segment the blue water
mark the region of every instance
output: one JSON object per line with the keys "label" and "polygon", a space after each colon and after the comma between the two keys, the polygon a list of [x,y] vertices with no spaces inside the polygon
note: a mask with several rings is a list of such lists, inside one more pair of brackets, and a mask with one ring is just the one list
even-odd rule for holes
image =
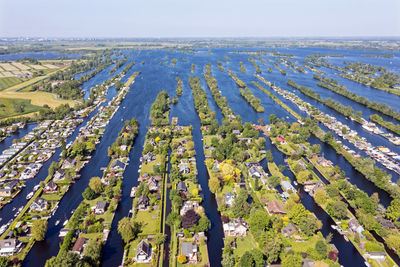
{"label": "blue water", "polygon": [[[223,243],[222,227],[214,197],[208,189],[208,176],[204,163],[199,119],[194,109],[192,92],[188,82],[190,75],[199,76],[208,98],[210,107],[216,114],[217,119],[220,123],[223,118],[221,111],[215,103],[203,77],[204,66],[208,63],[212,63],[212,74],[216,79],[221,92],[236,115],[240,115],[243,121],[257,123],[258,118],[268,122],[270,113],[292,122],[296,120],[263,92],[250,83],[255,80],[265,87],[254,75],[256,69],[248,60],[249,55],[229,53],[232,49],[212,49],[212,54],[205,52],[199,52],[192,54],[160,50],[148,51],[124,51],[128,58],[137,62],[126,75],[123,82],[135,71],[141,71],[118,111],[110,122],[100,143],[90,162],[81,172],[81,178],[71,188],[60,203],[60,207],[53,218],[49,219],[49,228],[45,241],[36,243],[24,262],[24,266],[38,265],[43,266],[46,260],[58,253],[58,233],[62,226],[54,226],[54,222],[58,219],[62,221],[69,217],[72,210],[76,208],[82,199],[81,194],[91,177],[101,175],[100,168],[105,166],[109,159],[105,156],[108,148],[114,141],[125,120],[135,117],[140,123],[139,132],[130,155],[130,164],[124,174],[122,198],[113,222],[110,237],[105,246],[102,266],[118,266],[121,262],[124,245],[116,231],[118,220],[128,215],[132,202],[129,196],[131,187],[137,185],[139,159],[142,153],[144,140],[147,129],[150,125],[149,116],[150,107],[160,90],[166,90],[170,96],[175,96],[176,77],[183,79],[183,93],[177,105],[171,107],[171,116],[178,116],[180,125],[193,125],[193,135],[197,154],[198,180],[202,187],[205,198],[203,205],[206,213],[212,223],[212,227],[208,233],[208,250],[212,267],[220,265]],[[310,99],[286,85],[287,78],[291,78],[300,84],[308,86],[320,93],[322,97],[330,97],[363,112],[365,119],[372,113],[368,109],[316,85],[311,72],[307,74],[295,73],[278,63],[279,67],[287,70],[287,76],[283,76],[268,60],[265,65],[256,59],[263,72],[262,76],[278,85],[295,93],[324,112],[335,116],[365,137],[374,145],[384,145],[399,153],[399,148],[392,145],[386,139],[364,132],[359,125],[346,119],[329,108]],[[321,144],[324,155],[342,168],[350,179],[349,181],[368,193],[378,192],[382,204],[386,206],[390,203],[390,197],[369,182],[328,146]],[[339,250],[339,262],[345,266],[355,265],[362,266],[364,261],[351,244],[346,242],[337,233],[333,232],[333,242]],[[346,58],[334,58],[338,61],[351,60],[347,58],[353,57],[358,60],[360,55],[368,52],[306,48],[283,48],[278,50],[283,53],[292,53],[297,57],[291,61],[297,60],[302,63],[306,55],[315,53],[332,54],[346,53]],[[228,68],[246,83],[255,96],[260,98],[262,106],[266,109],[264,113],[256,113],[248,103],[240,96],[238,87],[228,75]],[[385,93],[363,87],[353,83],[341,80],[349,89],[369,97],[376,94],[380,101],[398,109],[398,102]],[[307,194],[303,194],[302,203],[325,224],[321,231],[325,236],[331,232],[330,226],[332,222],[328,215],[319,208]],[[92,86],[108,79],[111,65],[84,84],[83,88],[87,94]],[[283,164],[283,156],[267,143],[267,149],[272,149],[277,164]],[[379,64],[388,64],[387,59],[361,58],[367,62],[379,62]],[[296,106],[277,95],[283,101],[294,110],[300,113]],[[245,65],[246,73],[241,73],[239,67],[240,60]],[[174,68],[168,67],[172,58],[178,59]],[[220,58],[225,69],[222,73],[217,67]],[[195,73],[190,72],[192,63],[196,64]],[[310,143],[320,143],[317,139],[310,137]],[[230,63],[226,64],[224,55],[230,56]],[[284,173],[293,180],[293,176],[288,170]],[[263,59],[275,58],[269,55],[263,55]],[[272,67],[273,73],[267,73],[267,67]],[[115,92],[114,88],[110,88],[110,92]],[[122,71],[123,65],[116,73]],[[188,62],[181,62],[184,58]],[[168,56],[167,62],[164,56]],[[334,72],[328,74],[334,76]]]}

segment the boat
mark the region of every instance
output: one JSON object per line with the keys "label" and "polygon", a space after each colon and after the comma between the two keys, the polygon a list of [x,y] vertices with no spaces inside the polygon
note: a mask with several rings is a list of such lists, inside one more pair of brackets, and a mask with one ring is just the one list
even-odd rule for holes
{"label": "boat", "polygon": [[63,226],[64,226],[68,223],[68,219],[64,221]]}
{"label": "boat", "polygon": [[55,222],[55,226],[57,226],[60,222],[60,220],[58,220]]}
{"label": "boat", "polygon": [[30,192],[26,197],[27,200],[31,199],[33,196],[34,192]]}
{"label": "boat", "polygon": [[136,195],[137,188],[136,187],[132,187],[130,195],[131,198],[134,198]]}
{"label": "boat", "polygon": [[33,189],[33,192],[36,192],[40,187],[40,185],[35,185]]}
{"label": "boat", "polygon": [[292,182],[295,183],[293,184],[297,186],[298,185],[297,181]]}

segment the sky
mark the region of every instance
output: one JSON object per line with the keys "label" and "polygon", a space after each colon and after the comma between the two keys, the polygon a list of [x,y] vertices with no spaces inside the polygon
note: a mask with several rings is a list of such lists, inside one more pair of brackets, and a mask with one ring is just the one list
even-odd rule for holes
{"label": "sky", "polygon": [[0,37],[321,37],[400,36],[400,0],[196,0],[124,0],[0,0]]}

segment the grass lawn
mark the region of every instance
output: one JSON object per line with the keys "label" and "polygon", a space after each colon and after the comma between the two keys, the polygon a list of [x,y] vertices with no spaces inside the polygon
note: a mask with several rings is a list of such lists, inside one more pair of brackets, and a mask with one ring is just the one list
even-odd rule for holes
{"label": "grass lawn", "polygon": [[[130,242],[129,245],[128,251],[126,256],[128,260],[129,259],[134,258],[136,255],[136,250],[137,246],[142,239],[139,238],[135,240]],[[128,264],[126,262],[127,266],[143,266],[153,266],[150,264],[138,263],[134,263]],[[157,256],[153,254],[153,261],[155,256],[156,257]],[[154,245],[152,242],[151,244],[154,249]]]}
{"label": "grass lawn", "polygon": [[251,234],[249,234],[245,237],[238,237],[236,240],[236,249],[234,249],[234,255],[236,259],[238,259],[247,251],[251,250],[251,248],[255,248],[256,246],[255,242],[252,238]]}
{"label": "grass lawn", "polygon": [[0,91],[8,88],[15,85],[23,82],[24,80],[20,78],[14,77],[6,77],[4,78],[0,78]]}
{"label": "grass lawn", "polygon": [[315,245],[318,240],[320,240],[321,239],[316,236],[313,236],[313,237],[306,241],[302,242],[295,242],[293,239],[289,238],[287,239],[289,242],[291,246],[293,251],[301,253],[301,252],[305,252],[309,249],[315,249]]}
{"label": "grass lawn", "polygon": [[41,197],[46,200],[49,201],[54,201],[58,200],[62,198],[62,195],[60,195],[56,193],[52,194],[43,194]]}
{"label": "grass lawn", "polygon": [[78,236],[83,237],[87,239],[102,239],[103,235],[103,233],[82,233]]}
{"label": "grass lawn", "polygon": [[[18,115],[26,114],[39,111],[42,107],[35,105],[31,104],[31,101],[23,99],[22,99],[0,98],[0,119]],[[18,108],[23,104],[23,108]]]}
{"label": "grass lawn", "polygon": [[[198,266],[207,266],[208,262],[208,253],[207,246],[206,242],[202,239],[197,243],[200,254],[199,258],[202,260],[197,263],[198,264],[183,264],[177,263],[177,266],[180,267],[189,266],[193,267]],[[179,254],[181,253],[180,250],[180,249],[182,242],[191,242],[194,240],[190,238],[188,239],[183,239],[179,240]]]}
{"label": "grass lawn", "polygon": [[[139,211],[136,215],[134,221],[143,223],[141,235],[146,235],[155,234],[159,232],[159,214],[158,216],[159,210],[153,210],[152,212],[148,211]],[[153,219],[153,216],[157,216],[157,219]]]}
{"label": "grass lawn", "polygon": [[276,162],[268,162],[268,169],[272,176],[275,176],[285,179],[284,175],[281,173],[278,167],[275,163]]}
{"label": "grass lawn", "polygon": [[142,167],[141,171],[141,175],[145,173],[150,173],[148,174],[154,173],[153,166],[157,165],[158,164],[162,165],[162,161],[161,163],[163,156],[158,154],[155,157],[157,158],[153,161],[147,164],[143,164]]}

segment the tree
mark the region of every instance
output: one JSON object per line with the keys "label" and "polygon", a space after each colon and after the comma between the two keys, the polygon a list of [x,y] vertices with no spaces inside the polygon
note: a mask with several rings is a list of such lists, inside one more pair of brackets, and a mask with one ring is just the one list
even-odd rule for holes
{"label": "tree", "polygon": [[181,254],[178,256],[178,262],[182,264],[186,263],[187,261],[187,259],[185,255]]}
{"label": "tree", "polygon": [[154,239],[156,244],[159,245],[163,244],[166,240],[166,235],[161,234],[157,234],[159,235],[156,235]]}
{"label": "tree", "polygon": [[267,234],[263,242],[263,251],[266,256],[267,260],[267,263],[272,263],[277,261],[283,246],[281,240],[273,234],[271,233],[272,234]]}
{"label": "tree", "polygon": [[272,150],[267,150],[266,153],[266,158],[268,162],[273,162],[273,155],[271,151]]}
{"label": "tree", "polygon": [[241,267],[255,267],[255,262],[252,253],[250,251],[246,251],[242,256],[240,259],[238,266]]}
{"label": "tree", "polygon": [[268,179],[268,181],[271,186],[275,188],[277,186],[280,184],[280,178],[277,176],[271,175],[273,176],[269,176]]}
{"label": "tree", "polygon": [[106,186],[104,191],[106,196],[108,197],[106,198],[112,198],[114,195],[114,191],[112,187],[110,186]]}
{"label": "tree", "polygon": [[327,206],[327,212],[335,218],[340,220],[346,218],[347,216],[347,204],[341,201],[337,201],[332,204],[333,203],[329,203]]}
{"label": "tree", "polygon": [[197,232],[203,232],[207,231],[210,227],[211,224],[209,219],[205,216],[202,216],[199,220],[196,229]]}
{"label": "tree", "polygon": [[100,177],[93,177],[90,179],[89,186],[96,194],[98,194],[102,193],[104,189]]}
{"label": "tree", "polygon": [[326,186],[326,191],[329,196],[329,197],[334,198],[338,197],[340,193],[338,187],[336,183],[331,183]]}
{"label": "tree", "polygon": [[300,221],[302,218],[307,216],[307,212],[303,205],[298,203],[299,204],[295,204],[291,210],[290,209],[287,215],[289,215],[288,216],[294,224],[298,225],[300,222]]}
{"label": "tree", "polygon": [[82,197],[87,200],[91,200],[95,198],[96,198],[97,195],[96,194],[90,187],[87,187],[82,194]]}
{"label": "tree", "polygon": [[43,219],[39,219],[34,221],[31,228],[31,232],[33,237],[36,241],[41,241],[45,239],[45,235],[47,230],[47,221]]}
{"label": "tree", "polygon": [[319,154],[321,150],[321,146],[318,144],[314,144],[311,148],[312,152],[316,154]]}
{"label": "tree", "polygon": [[249,213],[250,209],[250,207],[247,201],[248,195],[246,190],[241,190],[238,197],[235,199],[231,209],[235,217],[239,217],[241,218],[245,216]]}
{"label": "tree", "polygon": [[310,215],[306,215],[308,216],[301,218],[298,226],[303,233],[308,236],[312,236],[319,227],[318,226],[317,220],[314,216]]}
{"label": "tree", "polygon": [[209,188],[212,193],[215,194],[220,191],[221,187],[221,185],[219,179],[215,177],[211,177],[209,180]]}
{"label": "tree", "polygon": [[263,253],[258,249],[252,249],[251,252],[252,253],[255,264],[256,267],[264,267],[265,265],[265,261]]}
{"label": "tree", "polygon": [[305,170],[301,171],[297,174],[297,179],[300,184],[301,184],[305,182],[310,179],[310,175],[311,176],[309,171]]}
{"label": "tree", "polygon": [[393,221],[397,221],[400,217],[400,199],[393,199],[391,202],[390,206],[387,208],[386,217],[391,220]]}
{"label": "tree", "polygon": [[7,257],[0,257],[0,267],[8,267],[10,264],[10,262]]}
{"label": "tree", "polygon": [[250,232],[255,236],[261,235],[263,233],[269,228],[270,224],[270,217],[267,211],[263,210],[256,210],[250,214],[249,223]]}
{"label": "tree", "polygon": [[200,217],[193,209],[189,209],[182,217],[182,227],[185,229],[192,227],[197,224],[198,220],[199,222]]}
{"label": "tree", "polygon": [[135,230],[130,219],[131,218],[125,217],[118,222],[118,231],[125,243],[127,243],[132,239],[135,237]]}
{"label": "tree", "polygon": [[389,235],[386,239],[386,241],[388,246],[396,251],[400,251],[400,237],[397,235]]}
{"label": "tree", "polygon": [[234,267],[235,265],[235,259],[234,255],[230,252],[231,253],[223,253],[222,258],[222,259],[221,263],[223,267]]}
{"label": "tree", "polygon": [[314,199],[316,203],[320,205],[324,205],[326,203],[327,199],[327,195],[324,189],[323,188],[319,188],[314,191]]}
{"label": "tree", "polygon": [[275,114],[271,114],[269,117],[269,119],[270,123],[275,124],[278,120]]}
{"label": "tree", "polygon": [[59,166],[58,162],[53,161],[50,166],[49,169],[48,174],[50,175],[48,176],[53,176],[57,170]]}
{"label": "tree", "polygon": [[325,258],[327,257],[328,249],[328,248],[325,242],[321,240],[319,240],[316,242],[315,249],[319,254]]}
{"label": "tree", "polygon": [[98,265],[99,259],[100,261],[102,247],[101,246],[97,241],[96,239],[90,239],[84,249],[84,256],[90,259],[91,263],[94,265]]}
{"label": "tree", "polygon": [[288,254],[282,259],[281,266],[284,267],[301,267],[303,262],[303,259],[301,255],[299,254],[292,253]]}
{"label": "tree", "polygon": [[328,132],[324,135],[323,140],[323,142],[328,143],[329,143],[334,140],[334,136],[333,136],[332,132]]}

